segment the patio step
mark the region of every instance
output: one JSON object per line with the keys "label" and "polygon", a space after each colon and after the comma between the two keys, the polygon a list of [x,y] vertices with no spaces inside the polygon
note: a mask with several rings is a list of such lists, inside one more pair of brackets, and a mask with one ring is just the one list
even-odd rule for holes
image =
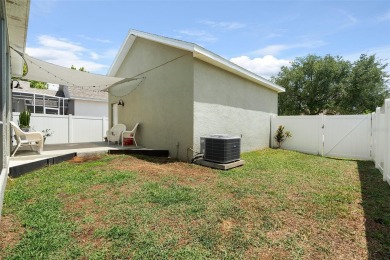
{"label": "patio step", "polygon": [[31,162],[24,164],[13,166],[10,167],[8,176],[12,178],[16,178],[19,177],[24,174],[44,167],[49,166],[63,162],[71,159],[77,155],[77,153],[67,153],[69,154],[65,154],[44,159]]}

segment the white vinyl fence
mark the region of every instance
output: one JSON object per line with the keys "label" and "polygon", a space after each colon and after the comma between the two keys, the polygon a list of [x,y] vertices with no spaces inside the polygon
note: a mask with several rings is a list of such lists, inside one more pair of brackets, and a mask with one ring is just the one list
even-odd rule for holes
{"label": "white vinyl fence", "polygon": [[382,107],[376,109],[376,112],[372,114],[373,120],[373,140],[372,144],[373,148],[373,159],[375,163],[376,168],[380,170],[383,175],[383,180],[388,182],[390,185],[390,122],[390,99],[387,99]]}
{"label": "white vinyl fence", "polygon": [[293,150],[311,154],[316,154],[324,156],[335,157],[371,160],[371,114],[365,115],[332,115],[330,116],[321,114],[313,116],[276,116],[271,119],[272,146],[276,146],[273,136],[278,126],[283,125],[286,131],[290,131],[293,137],[288,139],[283,143],[283,148],[289,150]]}
{"label": "white vinyl fence", "polygon": [[[37,114],[31,114],[30,125],[32,129],[31,131],[38,131],[40,132],[49,129],[54,134],[46,139],[46,144],[76,143],[91,142],[98,142],[103,141],[106,134],[106,130],[108,130],[108,117],[92,117],[84,116],[62,115]],[[18,124],[19,113],[14,111],[13,116],[13,121]]]}

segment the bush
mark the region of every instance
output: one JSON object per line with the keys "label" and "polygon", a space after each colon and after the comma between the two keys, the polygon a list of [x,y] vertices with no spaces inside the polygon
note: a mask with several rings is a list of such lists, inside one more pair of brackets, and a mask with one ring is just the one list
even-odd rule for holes
{"label": "bush", "polygon": [[281,148],[283,142],[287,140],[285,139],[292,137],[291,133],[288,131],[284,132],[284,127],[285,126],[279,125],[274,136],[275,141],[277,142],[278,148]]}
{"label": "bush", "polygon": [[26,111],[21,112],[19,116],[19,127],[22,128],[29,128],[30,126],[30,122],[31,112],[28,110],[24,110]]}

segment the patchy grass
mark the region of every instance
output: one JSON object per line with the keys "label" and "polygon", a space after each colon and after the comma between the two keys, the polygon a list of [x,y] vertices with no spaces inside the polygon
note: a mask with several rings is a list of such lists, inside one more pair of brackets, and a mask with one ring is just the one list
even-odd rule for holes
{"label": "patchy grass", "polygon": [[247,258],[254,259],[388,259],[390,255],[390,189],[371,162],[330,159],[281,150],[268,149],[244,154],[245,166],[228,171],[218,171],[194,165],[158,158],[122,156],[107,156],[84,159],[79,158],[10,180],[7,186],[2,222],[0,226],[0,259],[23,259],[42,258],[57,259],[72,258],[105,259],[109,258],[134,259],[158,258],[195,259]]}

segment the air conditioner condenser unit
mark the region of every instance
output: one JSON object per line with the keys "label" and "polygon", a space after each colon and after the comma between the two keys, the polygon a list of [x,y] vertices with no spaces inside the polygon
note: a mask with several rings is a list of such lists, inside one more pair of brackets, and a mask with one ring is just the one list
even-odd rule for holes
{"label": "air conditioner condenser unit", "polygon": [[213,134],[215,135],[204,136],[200,138],[200,151],[203,155],[203,159],[207,161],[215,162],[217,163],[224,164],[240,160],[241,144],[241,139],[240,137],[225,135],[227,134]]}

